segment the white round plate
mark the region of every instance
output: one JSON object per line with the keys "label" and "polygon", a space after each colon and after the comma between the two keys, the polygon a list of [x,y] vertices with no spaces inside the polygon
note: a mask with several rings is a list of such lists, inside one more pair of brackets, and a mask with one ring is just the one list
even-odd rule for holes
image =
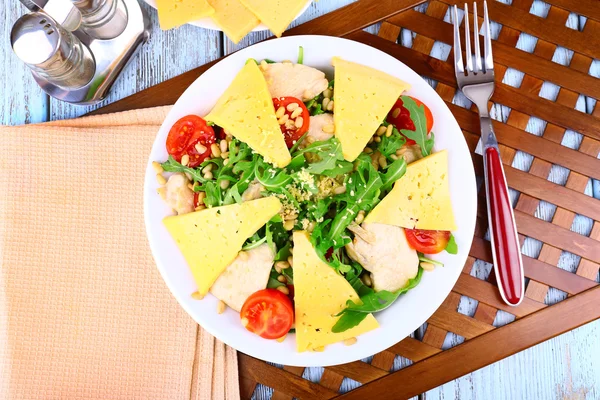
{"label": "white round plate", "polygon": [[[207,331],[233,348],[257,358],[276,363],[294,366],[326,366],[350,362],[367,357],[390,347],[410,334],[425,322],[443,302],[459,277],[468,254],[474,233],[476,210],[476,183],[470,153],[460,128],[444,102],[420,76],[398,60],[376,49],[353,41],[328,36],[294,36],[262,42],[232,54],[209,69],[188,87],[175,104],[160,129],[152,149],[146,171],[144,194],[145,221],[151,249],[158,267],[168,287],[185,310]],[[165,161],[168,157],[165,146],[168,130],[180,118],[189,114],[206,115],[242,67],[248,58],[281,60],[296,59],[299,46],[304,47],[304,63],[324,71],[332,79],[331,57],[336,56],[372,67],[409,82],[412,86],[407,93],[419,99],[429,106],[434,116],[435,152],[447,148],[449,157],[449,179],[452,203],[458,228],[454,233],[459,250],[459,255],[440,254],[433,257],[446,265],[425,273],[420,284],[382,312],[375,314],[381,327],[358,337],[356,345],[348,346],[339,343],[328,346],[323,352],[296,352],[295,334],[289,334],[283,343],[263,339],[249,332],[241,325],[239,314],[230,308],[220,315],[216,313],[217,299],[209,294],[202,301],[194,300],[190,295],[197,290],[190,270],[179,250],[162,223],[163,218],[172,213],[157,193],[158,184],[151,161]]]}
{"label": "white round plate", "polygon": [[[206,17],[195,21],[189,22],[188,24],[199,27],[213,30],[222,31],[222,30],[210,17]],[[252,30],[252,32],[270,30],[265,24],[261,23],[257,27]],[[307,3],[296,17],[294,20],[301,16],[306,10],[310,5],[313,1],[308,1]],[[157,9],[157,0],[144,0],[146,3],[155,9]]]}

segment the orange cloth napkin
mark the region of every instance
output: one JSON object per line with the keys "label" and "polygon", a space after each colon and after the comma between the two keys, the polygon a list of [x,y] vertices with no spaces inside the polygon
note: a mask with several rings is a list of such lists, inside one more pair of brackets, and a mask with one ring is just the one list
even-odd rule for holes
{"label": "orange cloth napkin", "polygon": [[143,177],[152,142],[169,108],[162,107],[101,116],[18,127],[0,127],[0,399],[239,399],[236,352],[203,331],[179,306],[163,282],[151,256],[145,232],[142,201]]}

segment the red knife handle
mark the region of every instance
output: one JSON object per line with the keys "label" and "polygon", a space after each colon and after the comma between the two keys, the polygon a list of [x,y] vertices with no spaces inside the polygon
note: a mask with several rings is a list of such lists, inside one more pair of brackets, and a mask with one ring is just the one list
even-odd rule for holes
{"label": "red knife handle", "polygon": [[508,305],[517,306],[524,298],[524,277],[520,247],[505,175],[497,148],[489,147],[485,149],[485,164],[484,162],[488,215],[495,272],[501,295],[503,299]]}

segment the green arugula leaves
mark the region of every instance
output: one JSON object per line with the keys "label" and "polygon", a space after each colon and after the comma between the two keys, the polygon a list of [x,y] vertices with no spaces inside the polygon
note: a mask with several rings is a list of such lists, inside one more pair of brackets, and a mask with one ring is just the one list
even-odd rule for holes
{"label": "green arugula leaves", "polygon": [[449,254],[454,254],[452,255],[458,254],[458,247],[453,234],[451,234],[450,237],[449,241],[445,249]]}
{"label": "green arugula leaves", "polygon": [[411,120],[413,121],[415,127],[415,131],[403,129],[400,131],[405,137],[413,140],[420,146],[423,157],[430,155],[432,150],[434,141],[434,135],[432,131],[431,137],[428,137],[426,118],[424,105],[418,106],[414,100],[409,96],[401,96],[404,107],[409,111]]}

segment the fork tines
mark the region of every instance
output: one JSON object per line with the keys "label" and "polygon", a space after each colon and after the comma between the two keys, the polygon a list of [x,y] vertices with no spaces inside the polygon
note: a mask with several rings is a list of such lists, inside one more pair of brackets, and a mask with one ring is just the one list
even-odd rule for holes
{"label": "fork tines", "polygon": [[[473,27],[475,59],[473,64],[473,55],[471,51],[471,44],[468,7],[465,2],[464,9],[465,49],[466,65],[467,73],[478,73],[490,70],[493,70],[493,63],[490,28],[487,5],[485,0],[483,4],[484,10],[484,22],[483,26],[484,46],[484,53],[483,62],[481,56],[479,40],[479,28],[477,12],[477,3],[473,2]],[[458,8],[455,4],[452,17],[454,28],[454,59],[456,71],[464,74],[465,68],[462,55],[458,17]]]}

